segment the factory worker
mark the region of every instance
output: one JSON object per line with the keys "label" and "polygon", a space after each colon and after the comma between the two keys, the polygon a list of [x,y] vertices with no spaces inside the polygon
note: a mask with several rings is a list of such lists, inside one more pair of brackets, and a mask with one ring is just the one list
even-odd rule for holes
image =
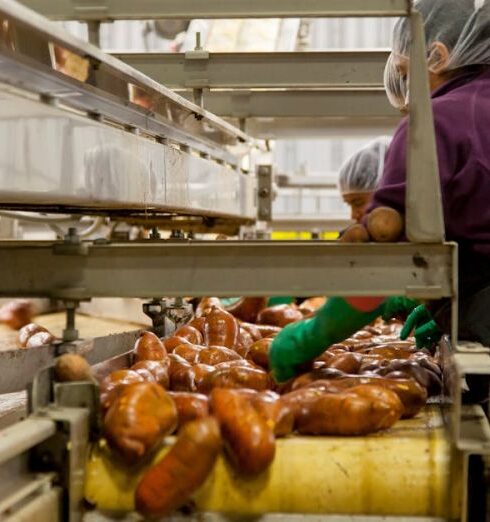
{"label": "factory worker", "polygon": [[366,213],[366,211],[371,202],[372,196],[377,187],[383,172],[386,152],[392,139],[386,136],[382,136],[373,141],[354,154],[342,165],[339,175],[339,189],[343,199],[351,208],[351,218],[359,223]]}
{"label": "factory worker", "polygon": [[[428,63],[447,240],[458,241],[460,251],[459,272],[459,338],[490,344],[490,188],[490,59],[490,0],[417,0],[414,5],[423,15],[427,47]],[[316,357],[332,344],[344,339],[379,316],[386,318],[411,313],[402,332],[402,339],[413,329],[419,347],[430,345],[439,340],[442,332],[449,332],[450,304],[446,302],[435,302],[430,309],[404,298],[377,299],[373,298],[344,299],[336,297],[330,299],[313,319],[294,324],[284,329],[273,342],[270,353],[271,366],[277,380],[282,381],[293,377],[301,364]],[[381,206],[389,206],[404,214],[406,183],[406,150],[408,139],[408,117],[399,126],[387,153],[383,175],[369,210]],[[386,65],[385,86],[390,102],[402,111],[408,109],[409,91],[408,81],[410,42],[410,21],[402,18],[395,26],[392,52]]]}

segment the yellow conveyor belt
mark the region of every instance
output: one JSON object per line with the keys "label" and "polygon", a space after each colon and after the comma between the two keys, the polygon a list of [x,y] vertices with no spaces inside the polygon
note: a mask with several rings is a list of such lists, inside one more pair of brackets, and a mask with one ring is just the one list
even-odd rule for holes
{"label": "yellow conveyor belt", "polygon": [[[398,422],[390,431],[366,437],[292,437],[277,441],[276,457],[268,472],[254,479],[243,479],[232,470],[224,458],[219,459],[212,474],[194,498],[198,511],[248,515],[267,513],[285,513],[408,516],[426,516],[456,518],[460,512],[461,492],[462,457],[453,451],[444,431],[439,409],[428,406],[416,419]],[[93,448],[88,461],[85,494],[87,500],[101,511],[132,511],[134,490],[145,468],[128,469],[117,461],[102,443]],[[153,460],[159,460],[165,452],[165,447]]]}

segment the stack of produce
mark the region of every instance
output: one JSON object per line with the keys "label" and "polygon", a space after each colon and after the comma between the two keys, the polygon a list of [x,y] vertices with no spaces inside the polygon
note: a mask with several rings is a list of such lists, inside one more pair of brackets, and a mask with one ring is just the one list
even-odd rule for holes
{"label": "stack of produce", "polygon": [[237,473],[246,476],[255,476],[264,472],[274,460],[276,438],[294,434],[357,436],[391,428],[400,418],[414,417],[425,404],[428,396],[439,392],[441,373],[437,360],[426,351],[417,351],[411,341],[397,341],[400,324],[378,322],[362,330],[342,343],[330,347],[295,379],[280,385],[274,382],[268,367],[268,351],[274,337],[283,326],[312,314],[325,300],[320,298],[308,300],[300,307],[285,305],[267,308],[264,298],[244,298],[227,311],[217,298],[202,299],[193,319],[167,339],[160,339],[151,332],[143,332],[135,344],[132,367],[109,374],[100,384],[104,435],[115,456],[130,465],[150,460],[167,435],[177,433],[176,442],[162,459],[145,471],[136,489],[135,504],[139,512],[146,516],[164,516],[183,506],[208,477],[222,448]]}

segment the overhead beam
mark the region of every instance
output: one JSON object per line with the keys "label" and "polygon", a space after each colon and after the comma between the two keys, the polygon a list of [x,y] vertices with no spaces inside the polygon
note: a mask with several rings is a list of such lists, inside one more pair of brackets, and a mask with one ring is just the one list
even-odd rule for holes
{"label": "overhead beam", "polygon": [[242,89],[259,88],[382,88],[384,68],[389,55],[388,51],[372,51],[288,52],[260,53],[210,53],[207,58],[199,59],[195,58],[193,53],[115,53],[112,55],[169,88],[238,88]]}
{"label": "overhead beam", "polygon": [[[299,117],[264,117],[249,118],[241,122],[242,128],[249,135],[259,139],[290,139],[313,138],[332,138],[336,139],[345,138],[371,138],[376,135],[392,135],[402,116],[393,115],[389,117],[363,119],[354,117],[342,118],[316,117],[316,116],[297,118]],[[230,120],[235,125],[241,125],[238,117]]]}
{"label": "overhead beam", "polygon": [[319,241],[293,242],[259,241],[152,241],[111,244],[85,243],[79,246],[59,242],[0,242],[0,296],[41,296],[78,300],[94,297],[163,297],[216,295],[220,296],[295,295],[409,295],[416,298],[436,299],[452,295],[455,290],[455,251],[457,246],[452,244],[422,245],[405,243],[391,244],[366,244],[360,245]]}
{"label": "overhead beam", "polygon": [[[206,109],[219,116],[229,118],[275,118],[299,118],[303,117],[318,118],[326,117],[342,119],[349,118],[355,118],[361,121],[366,119],[387,118],[399,119],[400,113],[390,105],[383,89],[373,90],[348,91],[344,90],[224,90],[206,91],[203,98]],[[182,95],[192,98],[192,91],[181,91]]]}
{"label": "overhead beam", "polygon": [[140,0],[128,0],[22,0],[26,5],[50,18],[61,20],[78,20],[82,21],[93,20],[146,19],[244,18],[351,17],[406,16],[409,12],[410,0],[301,0],[227,0]]}

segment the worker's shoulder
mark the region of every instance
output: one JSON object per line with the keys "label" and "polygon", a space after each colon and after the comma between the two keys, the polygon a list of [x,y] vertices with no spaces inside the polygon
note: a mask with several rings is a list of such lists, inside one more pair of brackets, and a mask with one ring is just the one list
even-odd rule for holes
{"label": "worker's shoulder", "polygon": [[444,94],[433,99],[433,105],[434,115],[438,118],[442,119],[457,120],[463,115],[467,118],[472,116],[485,115],[490,114],[490,78],[482,77],[462,85]]}

